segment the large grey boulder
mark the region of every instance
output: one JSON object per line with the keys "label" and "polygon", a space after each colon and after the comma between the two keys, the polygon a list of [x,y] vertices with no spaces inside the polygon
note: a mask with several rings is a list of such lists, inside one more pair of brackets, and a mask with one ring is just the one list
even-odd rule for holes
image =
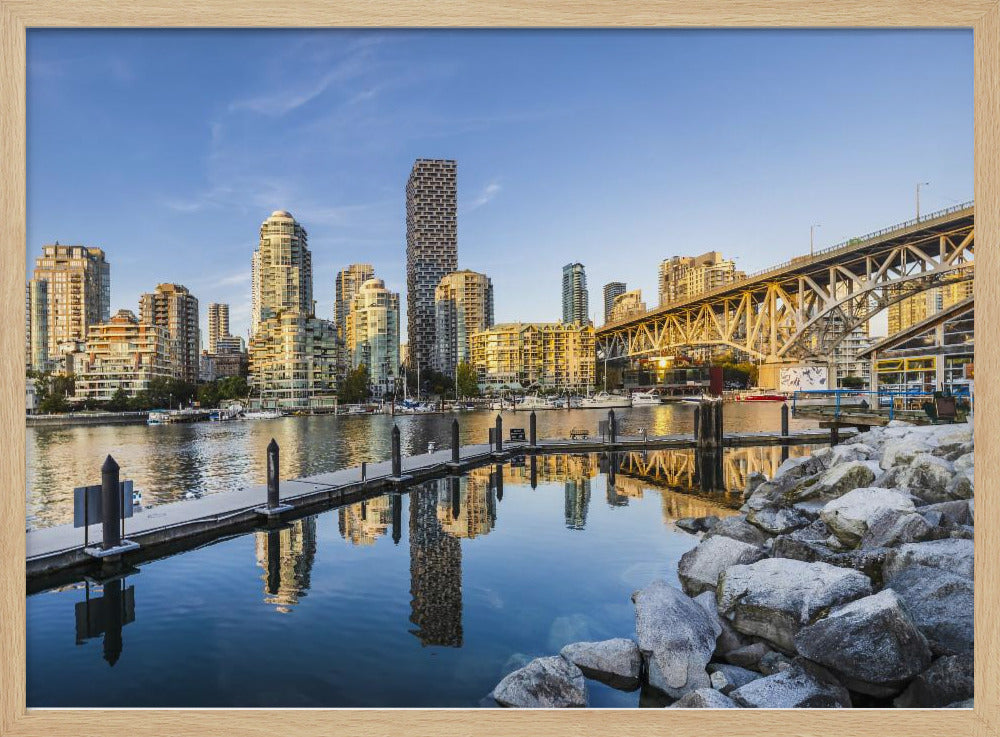
{"label": "large grey boulder", "polygon": [[910,618],[897,594],[889,588],[878,593],[836,608],[827,616],[800,630],[794,640],[797,651],[806,658],[825,666],[853,691],[883,697],[898,693],[905,683],[929,666],[932,657],[927,641]]}
{"label": "large grey boulder", "polygon": [[874,461],[862,461],[858,460],[841,463],[830,468],[816,479],[814,483],[804,482],[795,487],[786,495],[789,502],[794,503],[806,501],[816,501],[837,499],[855,488],[870,486],[875,479],[878,466]]}
{"label": "large grey boulder", "polygon": [[822,472],[825,468],[821,461],[811,455],[793,457],[785,459],[775,472],[771,482],[787,483],[797,479],[801,479]]}
{"label": "large grey boulder", "polygon": [[957,458],[953,461],[953,468],[956,473],[972,473],[974,469],[974,452],[969,452]]}
{"label": "large grey boulder", "polygon": [[710,617],[703,607],[664,580],[657,580],[645,588],[634,593],[632,597],[636,612],[637,643],[648,663],[648,684],[672,698],[678,698],[689,691],[710,686],[706,667],[716,647],[716,641],[721,632],[719,624]]}
{"label": "large grey boulder", "polygon": [[760,673],[738,666],[727,664],[712,663],[708,667],[712,687],[727,695],[737,688],[762,677]]}
{"label": "large grey boulder", "polygon": [[719,691],[712,688],[702,688],[689,692],[672,704],[667,708],[707,708],[711,709],[724,708],[739,708],[737,704]]}
{"label": "large grey boulder", "polygon": [[703,592],[692,599],[701,606],[712,621],[721,631],[716,641],[716,647],[712,658],[723,658],[727,653],[740,648],[746,644],[743,637],[733,629],[729,622],[720,617],[717,610],[715,590]]}
{"label": "large grey boulder", "polygon": [[910,543],[943,537],[947,534],[945,530],[938,528],[934,522],[930,521],[926,513],[909,512],[900,514],[885,514],[871,521],[860,542],[860,547],[866,549],[871,548],[884,549]]}
{"label": "large grey boulder", "polygon": [[853,569],[869,577],[876,586],[880,586],[882,579],[882,571],[889,549],[882,547],[863,547],[857,550],[837,551],[822,541],[798,540],[794,534],[776,537],[770,551],[773,558],[787,558],[807,562],[822,562],[839,567]]}
{"label": "large grey boulder", "polygon": [[743,515],[735,515],[722,519],[705,534],[705,539],[721,536],[726,537],[759,547],[763,547],[770,538],[760,529],[748,523]]}
{"label": "large grey boulder", "polygon": [[880,518],[891,515],[895,517],[916,511],[913,502],[906,496],[896,491],[882,488],[863,487],[851,490],[842,496],[827,503],[820,513],[820,518],[840,541],[849,546],[857,546],[870,528]]}
{"label": "large grey boulder", "polygon": [[955,500],[924,506],[919,510],[925,515],[935,513],[941,515],[942,519],[952,524],[959,525],[971,525],[973,521],[969,500]]}
{"label": "large grey boulder", "polygon": [[584,675],[578,667],[560,656],[549,656],[535,659],[525,666],[505,676],[493,690],[490,696],[502,706],[524,708],[585,707],[587,703],[587,689]]}
{"label": "large grey boulder", "polygon": [[912,438],[898,438],[887,441],[883,447],[879,460],[881,468],[887,470],[895,466],[908,465],[917,454],[930,452],[934,447],[920,439]]}
{"label": "large grey boulder", "polygon": [[872,593],[871,581],[861,573],[820,562],[807,563],[790,559],[770,558],[748,565],[733,565],[720,576],[717,597],[719,613],[731,622],[736,631],[763,638],[786,652],[794,651],[794,637],[802,626],[809,624],[823,611]]}
{"label": "large grey boulder", "polygon": [[768,646],[761,642],[754,642],[732,650],[724,655],[724,660],[729,663],[743,668],[761,671],[761,664],[768,656],[774,652]]}
{"label": "large grey boulder", "polygon": [[959,500],[967,500],[973,498],[974,494],[974,478],[972,470],[968,471],[956,473],[948,484],[945,491],[948,497]]}
{"label": "large grey boulder", "polygon": [[879,479],[879,486],[907,490],[911,495],[928,504],[945,501],[952,499],[948,492],[948,488],[954,474],[952,464],[944,459],[925,453],[921,453],[914,456],[908,464],[893,467]]}
{"label": "large grey boulder", "polygon": [[578,667],[585,676],[601,681],[621,690],[633,690],[639,687],[642,662],[641,654],[634,640],[624,638],[617,638],[609,640],[596,642],[580,642],[567,645],[559,652],[561,656]]}
{"label": "large grey boulder", "polygon": [[959,655],[940,657],[925,671],[916,677],[903,692],[893,702],[897,708],[922,708],[943,707],[974,697],[974,659],[972,651]]}
{"label": "large grey boulder", "polygon": [[916,565],[905,568],[885,581],[885,585],[897,593],[904,604],[912,620],[927,639],[933,652],[937,654],[955,654],[970,651],[974,646],[974,585],[971,579],[951,573],[942,569]]}
{"label": "large grey boulder", "polygon": [[715,592],[720,573],[728,567],[738,564],[753,563],[765,557],[765,552],[760,548],[728,537],[721,536],[705,539],[697,546],[683,555],[678,563],[678,575],[684,591],[692,597],[707,591]]}
{"label": "large grey boulder", "polygon": [[823,680],[801,668],[793,667],[769,676],[755,680],[731,692],[730,697],[739,706],[751,708],[846,708],[851,707],[850,696],[846,689],[832,682]]}
{"label": "large grey boulder", "polygon": [[972,579],[974,574],[974,545],[971,540],[948,539],[905,544],[894,550],[887,556],[883,573],[884,580],[888,581],[905,568],[915,565],[941,569],[950,573]]}
{"label": "large grey boulder", "polygon": [[778,504],[770,504],[756,509],[751,507],[746,516],[747,521],[763,531],[772,535],[784,534],[808,525],[815,519],[815,515],[811,515],[802,510]]}

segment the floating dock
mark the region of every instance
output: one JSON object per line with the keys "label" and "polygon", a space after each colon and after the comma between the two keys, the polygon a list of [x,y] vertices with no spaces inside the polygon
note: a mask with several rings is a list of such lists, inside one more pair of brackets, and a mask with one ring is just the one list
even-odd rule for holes
{"label": "floating dock", "polygon": [[[165,556],[224,538],[394,492],[400,493],[423,482],[521,456],[605,452],[638,452],[665,449],[696,449],[696,442],[690,434],[652,437],[620,436],[612,443],[601,437],[575,439],[545,439],[532,445],[527,441],[503,442],[500,452],[491,444],[474,444],[460,447],[456,464],[451,448],[400,458],[402,474],[393,477],[391,460],[291,480],[279,479],[282,513],[270,516],[260,513],[267,500],[267,484],[169,503],[137,511],[126,523],[126,538],[139,545],[116,560],[102,563],[83,550],[84,530],[69,524],[27,531],[26,538],[26,576],[28,593],[71,582],[108,563],[131,565]],[[831,441],[829,430],[799,430],[785,435],[778,432],[739,433],[725,436],[723,447],[817,444]],[[100,540],[100,523],[89,527],[90,540]]]}

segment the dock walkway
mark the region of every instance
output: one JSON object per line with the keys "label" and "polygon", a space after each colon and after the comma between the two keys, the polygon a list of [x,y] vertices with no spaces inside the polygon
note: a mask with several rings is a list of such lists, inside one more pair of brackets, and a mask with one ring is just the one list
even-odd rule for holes
{"label": "dock walkway", "polygon": [[[360,466],[290,480],[280,479],[281,503],[292,508],[280,518],[286,521],[407,488],[435,478],[508,459],[513,456],[564,453],[623,452],[696,447],[692,435],[669,435],[656,437],[622,436],[612,445],[599,436],[586,439],[546,439],[531,447],[527,441],[503,442],[501,454],[485,443],[461,446],[458,465],[452,464],[452,450],[448,448],[402,458],[403,481],[391,478],[391,460],[367,464],[365,480]],[[257,485],[141,509],[126,521],[125,538],[139,544],[139,549],[122,556],[127,564],[147,561],[267,525],[269,520],[256,511],[266,503],[267,484]],[[97,563],[83,548],[84,530],[69,524],[26,531],[26,573],[29,592],[61,582],[73,581]],[[827,430],[801,430],[785,436],[775,432],[742,433],[725,437],[725,446],[824,443],[830,438]],[[101,542],[101,525],[96,524],[89,527],[90,544]]]}

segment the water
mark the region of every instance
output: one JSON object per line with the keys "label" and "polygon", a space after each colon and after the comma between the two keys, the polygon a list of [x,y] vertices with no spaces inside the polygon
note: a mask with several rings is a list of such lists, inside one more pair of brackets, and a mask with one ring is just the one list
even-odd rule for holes
{"label": "water", "polygon": [[[633,635],[635,618],[630,593],[661,576],[677,585],[676,563],[698,540],[674,527],[678,517],[734,514],[739,495],[697,490],[691,450],[617,454],[614,462],[593,453],[536,458],[537,488],[531,488],[531,460],[477,469],[458,479],[431,481],[399,497],[389,495],[299,520],[279,531],[250,533],[147,564],[140,571],[104,586],[81,583],[27,597],[27,702],[29,707],[475,707],[505,674],[537,656],[554,654],[568,642]],[[780,447],[732,449],[725,456],[726,479],[736,487],[753,469],[769,473],[782,461]],[[593,707],[660,705],[639,691],[623,692],[588,680]]]}
{"label": "water", "polygon": [[[100,482],[99,468],[110,452],[122,467],[122,477],[133,479],[147,506],[265,482],[267,444],[273,436],[281,448],[281,477],[294,478],[389,459],[391,425],[399,424],[404,454],[424,453],[432,440],[440,448],[450,446],[452,418],[459,418],[462,443],[485,443],[496,416],[492,411],[437,415],[285,417],[278,420],[155,426],[138,425],[114,426],[27,427],[27,473],[26,518],[28,527],[35,528],[72,522],[72,488]],[[694,404],[676,404],[616,410],[625,434],[645,428],[650,435],[692,433]],[[725,427],[728,432],[776,430],[781,426],[779,403],[728,403],[725,407]],[[581,427],[596,433],[597,423],[608,414],[599,410],[552,410],[537,413],[539,437],[567,437],[571,429]],[[528,426],[525,413],[503,412],[504,428]],[[816,423],[792,421],[792,428],[812,426]]]}

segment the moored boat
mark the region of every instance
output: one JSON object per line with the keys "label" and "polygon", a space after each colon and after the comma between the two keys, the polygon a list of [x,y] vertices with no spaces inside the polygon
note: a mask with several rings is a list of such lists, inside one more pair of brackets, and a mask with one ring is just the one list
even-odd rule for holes
{"label": "moored boat", "polygon": [[580,403],[580,408],[584,409],[599,408],[603,409],[618,408],[627,408],[632,406],[631,398],[602,391],[589,397],[583,398]]}

